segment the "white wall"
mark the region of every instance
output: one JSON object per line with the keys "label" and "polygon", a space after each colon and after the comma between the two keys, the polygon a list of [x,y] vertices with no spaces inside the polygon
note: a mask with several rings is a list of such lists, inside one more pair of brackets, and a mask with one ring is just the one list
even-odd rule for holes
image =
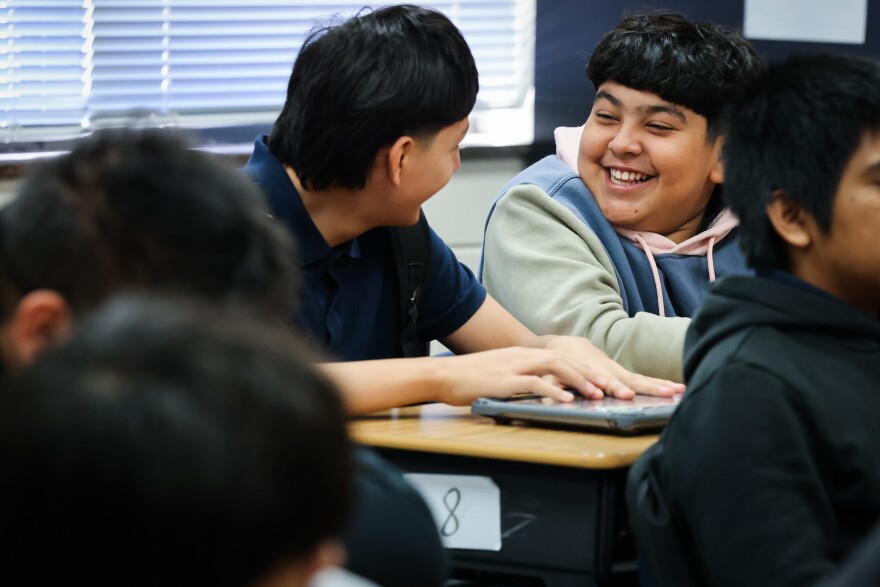
{"label": "white wall", "polygon": [[432,227],[453,249],[459,259],[476,273],[481,251],[483,228],[489,208],[499,190],[514,176],[525,167],[523,161],[515,157],[500,159],[488,159],[464,160],[460,169],[445,188],[427,202],[424,207],[425,213]]}
{"label": "white wall", "polygon": [[[526,165],[520,158],[511,157],[502,159],[488,159],[464,160],[461,167],[447,186],[425,204],[424,209],[427,218],[433,229],[451,246],[458,258],[476,274],[481,253],[483,229],[488,211],[499,190]],[[432,341],[430,349],[432,356],[448,351],[440,342]]]}
{"label": "white wall", "polygon": [[4,205],[14,195],[18,181],[16,180],[0,180],[0,206]]}

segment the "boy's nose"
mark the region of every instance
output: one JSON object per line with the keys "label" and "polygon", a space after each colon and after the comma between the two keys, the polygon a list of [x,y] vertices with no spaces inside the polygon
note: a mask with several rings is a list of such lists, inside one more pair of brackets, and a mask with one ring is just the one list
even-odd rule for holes
{"label": "boy's nose", "polygon": [[641,153],[643,148],[637,133],[633,129],[626,125],[622,125],[618,129],[616,133],[609,143],[608,148],[615,156],[622,157],[626,155],[637,155]]}

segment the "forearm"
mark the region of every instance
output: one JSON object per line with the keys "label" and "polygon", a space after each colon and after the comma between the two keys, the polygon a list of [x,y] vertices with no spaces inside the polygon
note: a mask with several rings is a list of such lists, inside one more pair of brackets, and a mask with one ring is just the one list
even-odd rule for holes
{"label": "forearm", "polygon": [[422,402],[439,402],[462,406],[468,405],[479,397],[506,397],[519,393],[537,393],[561,401],[569,401],[574,397],[560,385],[544,380],[541,375],[549,375],[560,381],[577,381],[587,394],[592,388],[570,363],[550,351],[537,351],[518,348],[508,348],[452,357],[432,357],[321,364],[321,368],[340,390],[349,414],[355,416]]}
{"label": "forearm", "polygon": [[416,358],[327,363],[318,364],[323,372],[330,378],[340,391],[349,414],[355,416],[411,404],[434,401],[441,395],[445,381],[436,359],[426,358]]}

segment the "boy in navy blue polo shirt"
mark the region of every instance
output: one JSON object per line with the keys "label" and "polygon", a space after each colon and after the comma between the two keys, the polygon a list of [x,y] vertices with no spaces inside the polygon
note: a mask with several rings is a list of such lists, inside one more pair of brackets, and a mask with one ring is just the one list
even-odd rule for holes
{"label": "boy in navy blue polo shirt", "polygon": [[314,33],[305,41],[291,74],[286,103],[269,136],[258,138],[253,155],[245,169],[267,195],[275,216],[298,238],[304,287],[296,319],[299,326],[340,362],[326,367],[343,389],[351,413],[362,413],[422,401],[467,405],[475,398],[533,391],[565,402],[574,396],[564,388],[571,387],[590,397],[606,393],[626,398],[637,392],[668,396],[684,388],[676,383],[643,377],[626,371],[584,339],[535,335],[496,303],[433,231],[416,330],[423,341],[438,339],[462,356],[434,359],[382,360],[401,358],[399,298],[389,227],[416,224],[422,204],[445,185],[460,165],[458,146],[468,130],[468,115],[476,100],[478,77],[472,54],[457,28],[439,12],[415,6],[394,6],[352,18],[337,26]]}

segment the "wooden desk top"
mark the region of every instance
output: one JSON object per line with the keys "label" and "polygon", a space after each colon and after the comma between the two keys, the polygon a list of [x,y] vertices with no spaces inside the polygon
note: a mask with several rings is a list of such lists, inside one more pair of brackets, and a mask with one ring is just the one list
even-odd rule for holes
{"label": "wooden desk top", "polygon": [[626,467],[632,464],[640,454],[657,441],[657,435],[627,437],[589,433],[578,431],[547,429],[516,425],[498,425],[490,418],[470,414],[470,407],[454,407],[442,404],[430,404],[403,408],[355,418],[350,425],[350,432],[356,441],[373,447],[459,455],[593,469],[609,469]]}

